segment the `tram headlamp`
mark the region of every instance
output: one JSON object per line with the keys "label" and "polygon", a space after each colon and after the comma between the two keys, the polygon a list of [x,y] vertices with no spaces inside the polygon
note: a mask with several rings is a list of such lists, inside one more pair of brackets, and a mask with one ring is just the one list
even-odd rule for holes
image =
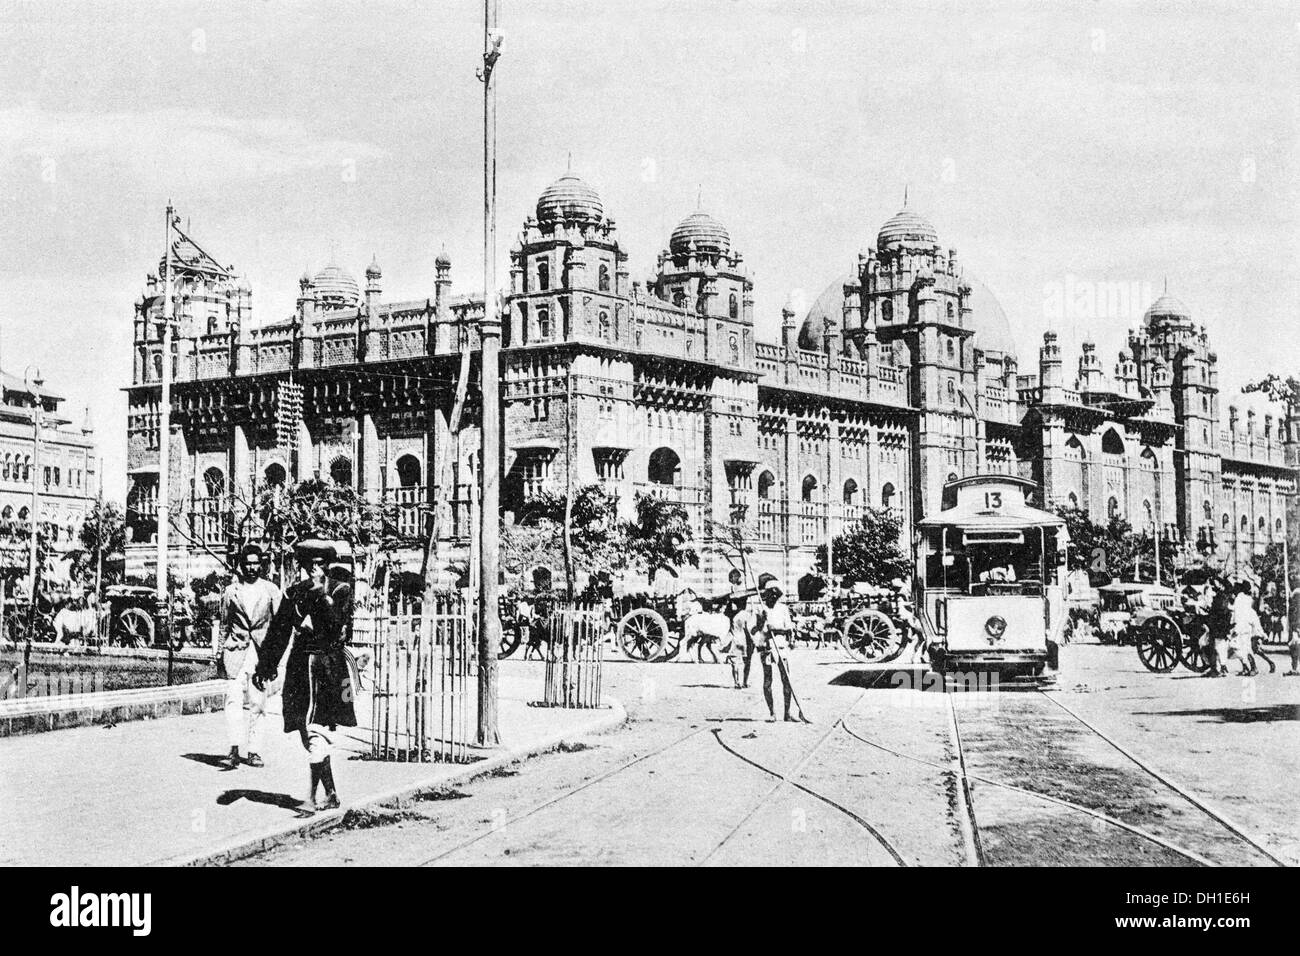
{"label": "tram headlamp", "polygon": [[1007,621],[1001,615],[993,615],[985,622],[985,630],[991,640],[995,641],[1000,640],[1003,636],[1007,627]]}

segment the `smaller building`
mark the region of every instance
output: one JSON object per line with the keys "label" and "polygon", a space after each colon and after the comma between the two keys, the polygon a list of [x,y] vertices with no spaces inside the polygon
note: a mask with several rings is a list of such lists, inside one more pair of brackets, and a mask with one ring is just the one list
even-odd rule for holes
{"label": "smaller building", "polygon": [[[78,546],[80,531],[99,494],[99,463],[88,409],[78,426],[60,410],[65,399],[44,388],[27,384],[22,376],[0,371],[0,570],[10,576],[28,569],[33,493],[38,497],[38,516],[52,551],[64,555]],[[39,443],[37,439],[36,415],[39,408]]]}

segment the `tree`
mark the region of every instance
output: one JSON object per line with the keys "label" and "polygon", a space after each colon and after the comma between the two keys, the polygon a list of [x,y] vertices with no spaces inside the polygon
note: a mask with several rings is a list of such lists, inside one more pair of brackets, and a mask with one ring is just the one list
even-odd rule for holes
{"label": "tree", "polygon": [[693,532],[689,513],[684,505],[652,495],[638,493],[635,499],[635,520],[623,523],[627,541],[628,564],[650,578],[659,568],[667,568],[674,571],[686,565],[698,567],[700,558],[692,546]]}
{"label": "tree", "polygon": [[87,554],[89,563],[96,565],[102,555],[106,557],[110,554],[124,552],[126,543],[126,527],[124,510],[114,502],[101,501],[96,502],[84,520],[79,533],[80,544]]}
{"label": "tree", "polygon": [[[313,478],[301,482],[286,494],[281,487],[264,488],[254,495],[253,508],[264,542],[275,550],[288,551],[297,540],[317,535],[330,539],[346,541],[355,547],[390,544],[395,536],[396,510],[393,506],[369,501],[352,488]],[[244,537],[253,538],[251,522],[241,521]]]}
{"label": "tree", "polygon": [[[1133,580],[1136,561],[1139,580],[1155,580],[1155,549],[1150,532],[1136,533],[1127,520],[1117,516],[1111,518],[1106,525],[1096,524],[1086,510],[1059,506],[1055,512],[1065,520],[1070,539],[1068,550],[1069,567],[1086,569],[1094,585],[1107,584],[1114,580]],[[1160,538],[1161,581],[1181,561],[1182,556],[1176,541]]]}
{"label": "tree", "polygon": [[[859,582],[880,586],[910,573],[911,563],[900,543],[903,519],[901,514],[890,508],[866,508],[859,521],[833,538],[834,566],[830,570],[831,576],[842,576],[847,583]],[[816,571],[827,574],[827,550],[824,544],[817,547],[815,563]]]}
{"label": "tree", "polygon": [[[549,569],[565,566],[567,585],[573,588],[572,568],[580,565],[591,578],[612,577],[622,572],[629,564],[625,526],[617,520],[617,499],[598,483],[576,488],[572,508],[568,510],[565,496],[546,490],[529,499],[513,524],[503,522],[501,533],[502,567],[510,574],[522,577],[531,568],[541,566]],[[570,534],[566,551],[564,528],[566,509],[569,513]]]}
{"label": "tree", "polygon": [[1300,405],[1300,380],[1292,376],[1288,376],[1284,379],[1276,374],[1271,374],[1260,380],[1242,387],[1242,393],[1264,393],[1270,400],[1280,403],[1289,408]]}

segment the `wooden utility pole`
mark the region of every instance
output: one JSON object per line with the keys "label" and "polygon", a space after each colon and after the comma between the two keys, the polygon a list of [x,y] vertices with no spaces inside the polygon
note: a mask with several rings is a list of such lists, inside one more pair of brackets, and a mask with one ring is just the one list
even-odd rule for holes
{"label": "wooden utility pole", "polygon": [[497,29],[498,0],[484,0],[484,42],[483,65],[479,73],[484,89],[484,309],[480,327],[481,434],[479,515],[478,650],[479,664],[477,741],[480,746],[494,746],[500,743],[497,720],[499,623],[498,606],[500,414],[499,401],[499,354],[501,330],[495,283],[495,218],[496,126],[494,68],[500,54],[501,36]]}

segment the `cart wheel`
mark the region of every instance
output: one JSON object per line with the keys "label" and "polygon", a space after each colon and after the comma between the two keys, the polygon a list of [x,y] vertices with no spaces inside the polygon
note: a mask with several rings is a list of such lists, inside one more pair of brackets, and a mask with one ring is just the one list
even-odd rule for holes
{"label": "cart wheel", "polygon": [[1140,661],[1148,670],[1158,673],[1167,673],[1178,663],[1180,655],[1179,649],[1182,642],[1182,635],[1174,621],[1165,615],[1155,615],[1148,619],[1135,635],[1136,648]]}
{"label": "cart wheel", "polygon": [[654,660],[661,661],[670,661],[677,657],[681,647],[682,641],[682,633],[668,628],[664,644],[658,656]]}
{"label": "cart wheel", "polygon": [[665,619],[657,612],[649,608],[638,608],[631,611],[620,620],[617,626],[617,639],[624,653],[631,659],[645,661],[657,659],[668,640],[668,628]]}
{"label": "cart wheel", "polygon": [[853,658],[864,663],[880,663],[890,660],[898,654],[902,648],[897,629],[886,615],[873,609],[865,609],[851,616],[844,626],[841,644],[845,651]]}
{"label": "cart wheel", "polygon": [[508,658],[520,645],[522,638],[523,626],[502,626],[498,654],[498,658]]}
{"label": "cart wheel", "polygon": [[1198,673],[1206,673],[1211,667],[1211,658],[1207,648],[1201,642],[1205,635],[1204,627],[1194,633],[1184,633],[1180,648],[1180,662],[1189,669]]}
{"label": "cart wheel", "polygon": [[146,647],[152,644],[154,635],[154,623],[152,618],[145,612],[137,608],[127,608],[120,613],[117,620],[117,629],[118,643],[123,646],[132,647]]}

